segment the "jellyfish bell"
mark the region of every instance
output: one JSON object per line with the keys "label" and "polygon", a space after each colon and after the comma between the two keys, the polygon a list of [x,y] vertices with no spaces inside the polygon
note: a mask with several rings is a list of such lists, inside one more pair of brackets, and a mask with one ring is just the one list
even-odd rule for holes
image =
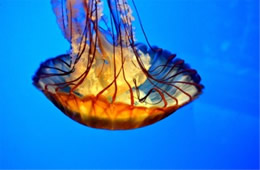
{"label": "jellyfish bell", "polygon": [[[156,122],[166,117],[174,112],[181,107],[192,101],[200,95],[203,87],[200,83],[200,77],[196,71],[188,66],[183,60],[176,58],[176,55],[160,48],[136,42],[134,35],[132,9],[126,0],[109,0],[105,3],[100,0],[52,0],[51,3],[59,25],[65,38],[70,42],[70,50],[67,54],[61,55],[43,62],[33,78],[34,85],[39,89],[63,112],[72,119],[89,127],[114,130],[115,129],[132,129],[142,127]],[[109,11],[109,15],[104,15],[103,11],[106,7]],[[132,5],[135,7],[134,0]]]}

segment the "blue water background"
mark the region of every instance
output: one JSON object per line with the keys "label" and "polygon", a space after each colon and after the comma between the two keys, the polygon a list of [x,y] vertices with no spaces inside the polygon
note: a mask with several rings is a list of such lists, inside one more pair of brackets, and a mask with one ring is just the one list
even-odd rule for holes
{"label": "blue water background", "polygon": [[[41,62],[49,58],[65,53],[69,49],[69,44],[63,37],[56,23],[49,0],[0,0],[0,32],[1,64],[0,71],[1,75],[0,84],[0,168],[200,168],[259,168],[259,162],[259,31],[259,4],[258,0],[135,0],[147,35],[151,44],[158,46],[176,53],[200,73],[202,82],[205,86],[204,93],[195,101],[164,120],[147,127],[128,131],[111,131],[92,129],[79,124],[68,118],[60,111],[39,91],[32,84],[31,78]],[[137,31],[136,36],[139,41],[145,41],[138,26],[136,26]]]}

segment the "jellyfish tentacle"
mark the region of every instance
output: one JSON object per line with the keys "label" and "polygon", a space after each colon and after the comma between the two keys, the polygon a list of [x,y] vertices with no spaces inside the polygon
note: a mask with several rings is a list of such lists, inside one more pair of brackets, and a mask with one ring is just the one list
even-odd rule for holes
{"label": "jellyfish tentacle", "polygon": [[[72,92],[80,86],[86,78],[89,72],[94,61],[97,47],[98,35],[98,31],[96,31],[96,33],[94,43],[92,47],[93,36],[91,35],[94,34],[90,31],[89,35],[90,39],[90,44],[91,44],[89,49],[88,52],[87,57],[88,55],[88,61],[87,59],[88,63],[86,69],[83,73],[82,76],[83,74],[83,76],[76,85],[73,88],[72,87],[70,92]],[[95,27],[97,30],[97,24],[98,26],[97,22],[99,21],[95,20],[93,27]],[[98,17],[98,13],[96,11],[95,15],[96,13],[96,18]],[[91,26],[89,23],[88,25],[89,29]],[[90,17],[92,17],[93,13],[92,14],[91,12]],[[97,8],[97,4],[95,4],[96,9]],[[92,58],[90,58],[90,55],[92,55]],[[89,30],[91,30],[90,28]]]}
{"label": "jellyfish tentacle", "polygon": [[143,25],[141,21],[141,18],[138,11],[135,3],[134,0],[132,0],[132,3],[133,5],[138,18],[139,23],[143,34],[147,43],[149,47],[152,51],[157,52],[157,50],[152,47],[145,32]]}
{"label": "jellyfish tentacle", "polygon": [[51,0],[52,7],[57,19],[58,24],[62,31],[66,39],[70,42],[72,41],[72,38],[73,32],[77,29],[73,30],[73,28],[76,23],[74,23],[73,18],[75,18],[79,17],[74,15],[77,14],[77,9],[72,7],[80,0]]}
{"label": "jellyfish tentacle", "polygon": [[[131,85],[130,84],[127,80],[125,76],[125,70],[123,66],[124,66],[125,58],[124,60],[123,47],[124,45],[122,44],[125,43],[125,44],[126,47],[128,43],[126,41],[128,38],[125,38],[125,41],[126,42],[123,42],[123,38],[121,38],[125,35],[122,35],[122,24],[118,24],[118,28],[119,27],[117,31],[118,31],[118,35],[120,47],[120,53],[122,69],[123,79],[127,85],[129,89],[130,99],[131,106],[135,105],[134,104],[134,99]],[[119,14],[121,10],[119,12],[118,9],[119,8],[121,7],[117,5],[115,7],[117,12],[116,13],[117,20],[120,20],[119,17]],[[126,24],[123,24],[126,35],[127,37],[128,32],[126,26]],[[126,4],[124,1],[123,3],[124,9]],[[132,21],[128,21],[128,25],[130,22]],[[120,14],[121,18],[122,16],[122,14]],[[113,102],[116,100],[111,101]],[[113,29],[113,24],[112,27]]]}

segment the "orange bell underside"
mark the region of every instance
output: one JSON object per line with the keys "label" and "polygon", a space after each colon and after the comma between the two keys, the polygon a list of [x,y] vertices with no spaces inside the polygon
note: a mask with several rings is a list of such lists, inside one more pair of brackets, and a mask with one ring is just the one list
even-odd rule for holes
{"label": "orange bell underside", "polygon": [[156,122],[166,117],[175,111],[180,107],[176,106],[166,107],[165,108],[157,107],[150,107],[150,108],[139,106],[132,106],[128,104],[120,103],[119,102],[111,103],[105,98],[101,96],[97,98],[98,97],[92,96],[88,96],[81,98],[73,94],[62,93],[58,92],[56,94],[45,92],[46,96],[48,96],[53,103],[59,108],[68,116],[76,121],[89,127],[105,129],[116,130],[116,129],[120,130],[132,129],[142,127]]}

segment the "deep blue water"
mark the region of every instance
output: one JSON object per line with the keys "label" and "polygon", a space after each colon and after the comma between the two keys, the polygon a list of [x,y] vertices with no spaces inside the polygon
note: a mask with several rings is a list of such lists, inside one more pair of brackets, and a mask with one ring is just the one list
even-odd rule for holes
{"label": "deep blue water", "polygon": [[[145,30],[151,44],[156,45],[177,54],[199,72],[202,78],[202,82],[205,86],[204,93],[195,101],[164,120],[150,126],[134,130],[124,131],[112,131],[92,129],[79,124],[71,120],[62,113],[39,91],[32,84],[32,77],[41,62],[49,58],[65,53],[68,49],[69,45],[62,35],[56,23],[49,0],[0,0],[0,7],[1,24],[0,25],[1,71],[0,124],[0,168],[200,168],[259,168],[259,162],[259,31],[259,5],[257,0],[136,0],[136,4],[139,10]],[[138,41],[145,41],[137,27],[137,37]]]}

